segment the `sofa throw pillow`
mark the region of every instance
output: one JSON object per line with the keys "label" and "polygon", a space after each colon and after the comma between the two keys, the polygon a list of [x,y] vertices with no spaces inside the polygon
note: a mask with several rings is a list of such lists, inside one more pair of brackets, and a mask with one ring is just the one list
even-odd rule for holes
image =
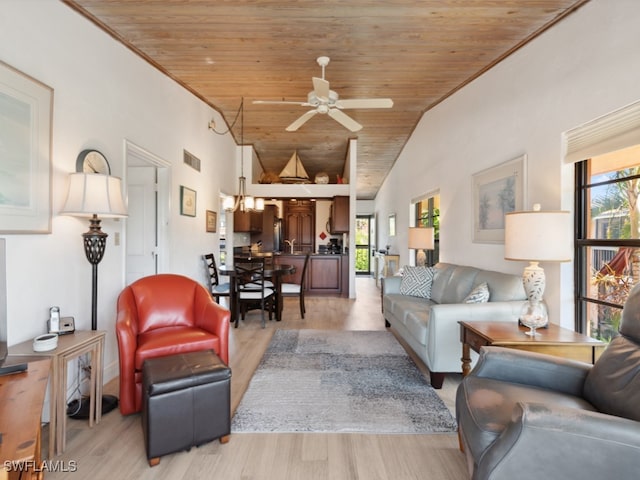
{"label": "sofa throw pillow", "polygon": [[400,285],[400,294],[425,298],[430,298],[431,294],[431,287],[436,271],[435,267],[412,266],[404,266],[403,273]]}
{"label": "sofa throw pillow", "polygon": [[490,292],[487,283],[483,282],[472,289],[472,291],[467,295],[463,301],[463,303],[485,303],[489,301],[490,296]]}

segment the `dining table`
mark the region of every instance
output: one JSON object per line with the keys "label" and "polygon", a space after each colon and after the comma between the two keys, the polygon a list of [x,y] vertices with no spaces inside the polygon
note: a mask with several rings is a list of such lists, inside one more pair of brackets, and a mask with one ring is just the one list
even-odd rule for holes
{"label": "dining table", "polygon": [[[264,268],[264,277],[271,280],[274,285],[276,300],[276,321],[281,321],[282,317],[283,304],[282,289],[282,276],[289,274],[294,273],[296,269],[294,265],[288,264],[274,264]],[[220,276],[229,276],[230,294],[229,300],[231,317],[230,320],[232,323],[236,323],[239,314],[236,299],[236,287],[235,274],[236,276],[235,268],[231,265],[226,264],[219,267],[218,272]]]}

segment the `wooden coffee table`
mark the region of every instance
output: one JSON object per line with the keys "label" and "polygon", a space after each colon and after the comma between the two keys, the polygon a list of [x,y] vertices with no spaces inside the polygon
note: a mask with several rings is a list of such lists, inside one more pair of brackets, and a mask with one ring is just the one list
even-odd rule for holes
{"label": "wooden coffee table", "polygon": [[471,349],[479,353],[481,346],[498,346],[542,353],[589,363],[594,363],[606,346],[605,343],[574,331],[549,323],[548,327],[535,330],[539,335],[532,337],[525,334],[529,329],[514,322],[475,321],[471,322],[460,321],[460,337],[462,344],[462,371],[465,376],[471,371],[471,360],[470,353]]}

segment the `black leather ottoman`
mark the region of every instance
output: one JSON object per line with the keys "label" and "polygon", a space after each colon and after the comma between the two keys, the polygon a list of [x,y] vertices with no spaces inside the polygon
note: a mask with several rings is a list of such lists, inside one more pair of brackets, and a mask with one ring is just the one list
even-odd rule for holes
{"label": "black leather ottoman", "polygon": [[218,438],[222,444],[228,442],[230,434],[230,385],[231,371],[212,350],[208,350],[155,358],[146,360],[143,365],[143,397],[142,420],[147,456],[151,466],[158,465],[160,456],[191,448]]}

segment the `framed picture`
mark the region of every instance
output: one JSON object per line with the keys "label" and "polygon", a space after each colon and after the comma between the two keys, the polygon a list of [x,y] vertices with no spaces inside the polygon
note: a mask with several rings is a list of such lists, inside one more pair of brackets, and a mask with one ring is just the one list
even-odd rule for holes
{"label": "framed picture", "polygon": [[206,232],[214,233],[216,232],[217,220],[217,213],[214,211],[206,210]]}
{"label": "framed picture", "polygon": [[526,154],[509,161],[474,174],[472,178],[473,211],[473,242],[480,243],[504,243],[504,234],[505,214],[512,211],[522,210],[525,202],[526,190]]}
{"label": "framed picture", "polygon": [[184,186],[180,186],[180,214],[182,215],[194,217],[196,216],[196,191],[195,191]]}
{"label": "framed picture", "polygon": [[51,142],[53,103],[53,89],[29,76],[0,61],[0,144],[2,148],[0,155],[0,234],[23,233],[51,233]]}
{"label": "framed picture", "polygon": [[389,236],[395,236],[396,234],[396,214],[393,214],[389,215]]}

